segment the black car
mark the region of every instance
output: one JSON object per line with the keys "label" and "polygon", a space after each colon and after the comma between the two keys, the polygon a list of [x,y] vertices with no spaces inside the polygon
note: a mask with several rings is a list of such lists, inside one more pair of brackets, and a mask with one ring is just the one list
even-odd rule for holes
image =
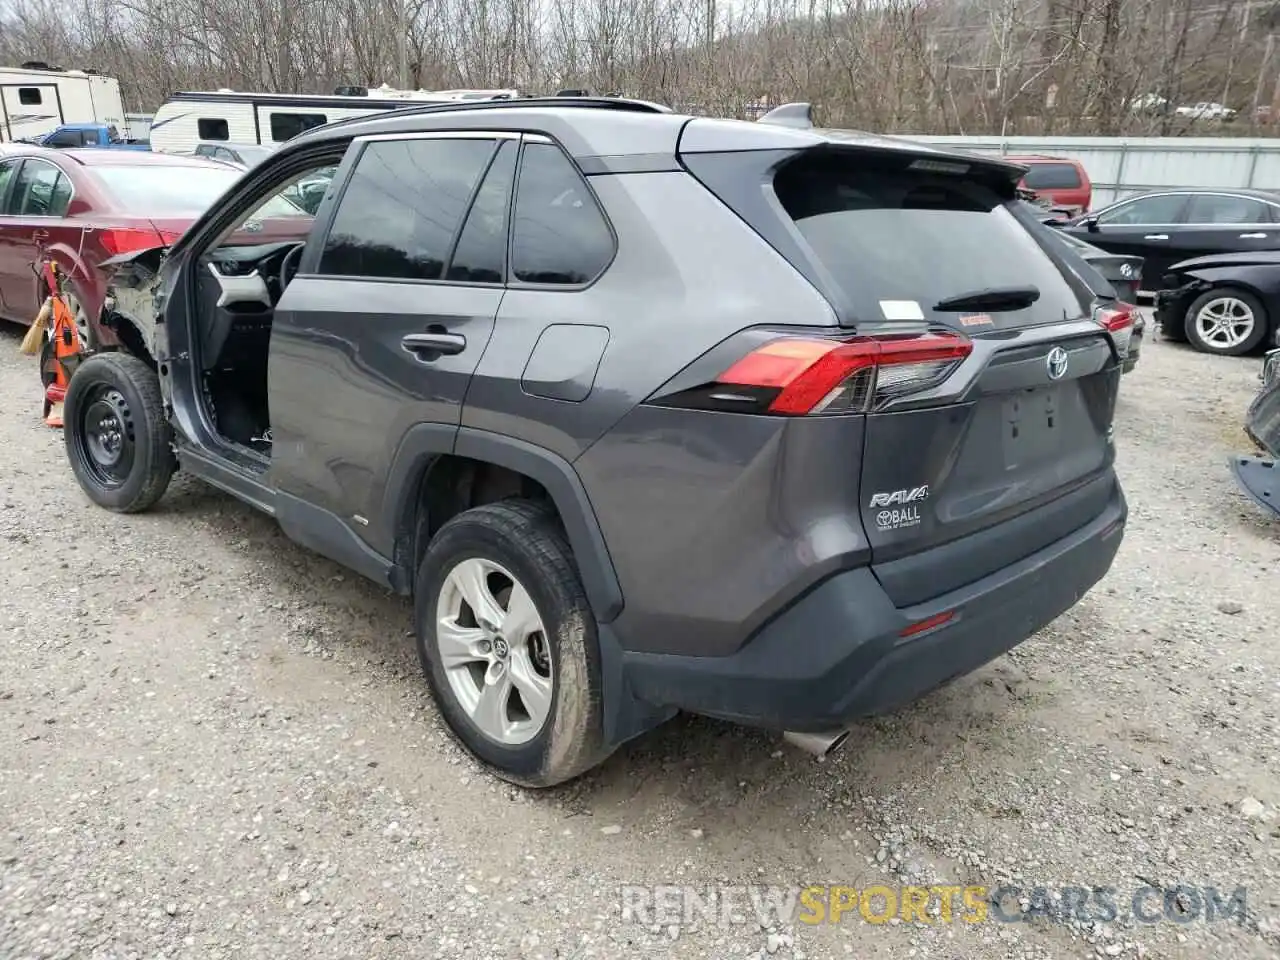
{"label": "black car", "polygon": [[1173,264],[1194,257],[1227,252],[1251,253],[1268,250],[1280,250],[1280,193],[1239,189],[1187,189],[1159,191],[1125,198],[1105,208],[1061,223],[1060,229],[1106,251],[1144,257],[1146,279],[1158,282]]}
{"label": "black car", "polygon": [[[1077,255],[1096,271],[1106,283],[1099,286],[1095,277],[1090,282],[1102,296],[1112,296],[1117,300],[1130,305],[1136,305],[1141,282],[1144,262],[1141,257],[1109,253],[1071,235],[1057,230],[1048,230],[1047,234],[1057,242]],[[1123,372],[1130,372],[1138,362],[1145,330],[1145,317],[1135,309],[1133,313],[1134,324],[1123,366]],[[1052,223],[1047,219],[1042,219],[1042,223]]]}
{"label": "black car", "polygon": [[1157,295],[1156,319],[1167,339],[1186,340],[1203,352],[1232,356],[1249,353],[1265,343],[1280,343],[1276,338],[1280,333],[1280,251],[1261,251],[1253,254],[1233,253],[1197,257],[1174,264],[1160,281],[1161,290]]}
{"label": "black car", "polygon": [[1253,454],[1234,455],[1229,463],[1240,489],[1259,505],[1280,517],[1280,348],[1269,352],[1265,359],[1261,376],[1262,385],[1246,413],[1245,431],[1261,452]]}

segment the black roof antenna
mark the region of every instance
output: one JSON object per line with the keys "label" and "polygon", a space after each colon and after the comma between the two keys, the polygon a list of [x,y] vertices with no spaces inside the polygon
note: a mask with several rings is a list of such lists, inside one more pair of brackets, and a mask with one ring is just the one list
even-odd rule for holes
{"label": "black roof antenna", "polygon": [[781,105],[769,111],[759,118],[758,122],[801,129],[810,129],[814,128],[812,104],[808,102],[796,102]]}

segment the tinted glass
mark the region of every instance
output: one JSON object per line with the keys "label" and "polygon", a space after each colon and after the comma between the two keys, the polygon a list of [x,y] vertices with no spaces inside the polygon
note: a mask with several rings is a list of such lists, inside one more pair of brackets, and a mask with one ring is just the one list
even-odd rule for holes
{"label": "tinted glass", "polygon": [[135,166],[100,165],[88,168],[114,201],[118,209],[148,216],[167,214],[200,214],[240,177],[241,171],[231,167],[177,166],[149,163]]}
{"label": "tinted glass", "polygon": [[469,212],[445,279],[470,282],[499,283],[504,281],[507,240],[507,214],[519,146],[513,141],[503,141]]}
{"label": "tinted glass", "polygon": [[19,103],[23,105],[40,105],[42,102],[42,96],[41,92],[38,88],[30,87],[19,88]]}
{"label": "tinted glass", "polygon": [[1063,163],[1028,163],[1029,169],[1023,180],[1024,185],[1030,190],[1051,189],[1073,189],[1081,186],[1080,174],[1074,165]]}
{"label": "tinted glass", "polygon": [[315,127],[321,126],[327,123],[327,117],[322,114],[274,113],[270,114],[270,127],[272,139],[278,141],[287,140]]}
{"label": "tinted glass", "polygon": [[77,147],[82,145],[82,135],[80,131],[72,130],[63,130],[52,134],[43,141],[44,145],[55,147]]}
{"label": "tinted glass", "polygon": [[229,129],[226,119],[220,118],[200,118],[197,122],[199,140],[224,141],[229,139]]}
{"label": "tinted glass", "polygon": [[520,169],[512,228],[512,275],[523,282],[578,285],[590,282],[606,267],[613,255],[612,234],[583,178],[561,150],[551,144],[527,144],[524,150]]}
{"label": "tinted glass", "polygon": [[87,145],[98,145],[100,141],[98,130],[82,130],[83,143]]}
{"label": "tinted glass", "polygon": [[1192,198],[1187,211],[1186,221],[1190,223],[1211,224],[1255,224],[1271,222],[1267,205],[1255,198],[1207,194],[1200,194]]}
{"label": "tinted glass", "polygon": [[17,164],[13,161],[0,164],[0,213],[7,213],[9,208],[3,204]]}
{"label": "tinted glass", "polygon": [[[24,163],[15,186],[15,195],[10,207],[20,216],[49,216],[58,217],[64,215],[70,198],[70,184],[57,168],[51,164],[38,161],[29,160]],[[65,181],[60,187],[59,180]]]}
{"label": "tinted glass", "polygon": [[838,157],[801,160],[786,165],[773,183],[778,198],[819,260],[842,287],[858,316],[871,320],[886,318],[886,301],[913,301],[924,316],[944,322],[955,314],[933,313],[932,304],[985,288],[1036,287],[1041,295],[1029,308],[1008,313],[1019,322],[1049,322],[1080,316],[1084,308],[1050,256],[994,190],[977,181],[912,171],[899,166],[855,166]]}
{"label": "tinted glass", "polygon": [[474,189],[495,149],[492,140],[464,139],[422,139],[370,143],[360,157],[342,196],[318,269],[323,274],[408,279],[439,279]]}
{"label": "tinted glass", "polygon": [[1099,216],[1098,223],[1110,225],[1138,225],[1147,224],[1166,225],[1180,222],[1181,213],[1186,199],[1186,195],[1167,194],[1141,198],[1117,207]]}

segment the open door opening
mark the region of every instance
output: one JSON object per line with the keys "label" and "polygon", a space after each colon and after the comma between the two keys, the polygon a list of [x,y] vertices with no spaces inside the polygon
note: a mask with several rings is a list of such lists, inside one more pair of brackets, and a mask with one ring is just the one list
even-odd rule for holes
{"label": "open door opening", "polygon": [[271,332],[275,309],[297,271],[321,200],[337,166],[330,162],[293,176],[201,256],[196,273],[196,317],[194,346],[202,374],[203,400],[216,431],[226,442],[259,455],[268,465],[272,447],[271,418],[268,396],[268,373]]}

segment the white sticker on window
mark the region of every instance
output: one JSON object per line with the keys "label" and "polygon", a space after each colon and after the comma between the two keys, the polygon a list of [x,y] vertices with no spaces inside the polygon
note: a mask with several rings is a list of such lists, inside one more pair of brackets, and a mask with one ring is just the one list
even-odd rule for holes
{"label": "white sticker on window", "polygon": [[880,300],[879,304],[884,318],[888,320],[920,321],[925,319],[923,311],[918,302],[902,300]]}

